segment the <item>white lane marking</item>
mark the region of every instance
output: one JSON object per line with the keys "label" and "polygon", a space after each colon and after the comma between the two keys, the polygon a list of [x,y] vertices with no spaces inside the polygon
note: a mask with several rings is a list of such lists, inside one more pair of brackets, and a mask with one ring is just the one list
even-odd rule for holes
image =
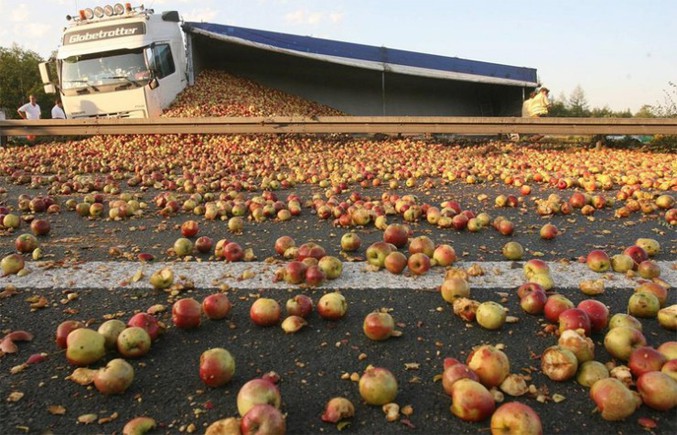
{"label": "white lane marking", "polygon": [[[262,262],[240,263],[210,262],[161,262],[144,264],[132,262],[89,262],[67,267],[46,268],[47,262],[28,262],[26,267],[31,272],[24,276],[11,275],[0,278],[0,289],[10,284],[21,289],[110,289],[115,288],[150,289],[149,277],[155,271],[167,266],[173,270],[176,282],[190,280],[196,288],[217,288],[223,284],[235,289],[286,289],[300,287],[282,282],[274,282],[275,270],[282,265]],[[395,275],[383,270],[376,272],[368,270],[366,262],[349,263],[344,261],[342,274],[338,279],[324,282],[319,288],[326,289],[410,289],[435,290],[442,282],[446,270],[437,266],[421,276]],[[548,262],[555,285],[554,290],[577,288],[582,280],[604,279],[606,289],[634,289],[642,279],[638,277],[630,278],[620,273],[594,273],[584,264],[574,263],[568,264]],[[472,277],[469,280],[472,289],[514,289],[526,281],[523,273],[522,262],[456,262],[453,267],[466,268],[478,264],[486,274]],[[673,288],[677,285],[677,261],[659,261],[661,278]],[[142,277],[134,282],[133,278],[141,269]],[[252,277],[243,279],[244,272]]]}

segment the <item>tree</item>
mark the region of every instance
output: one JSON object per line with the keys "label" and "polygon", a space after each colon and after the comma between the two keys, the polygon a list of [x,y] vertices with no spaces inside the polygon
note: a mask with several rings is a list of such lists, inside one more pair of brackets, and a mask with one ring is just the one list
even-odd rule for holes
{"label": "tree", "polygon": [[588,108],[588,103],[583,90],[581,86],[577,85],[572,92],[568,100],[569,116],[576,117],[589,117],[591,114]]}
{"label": "tree", "polygon": [[650,105],[643,105],[639,110],[634,116],[640,118],[652,118],[656,117],[655,113],[655,109]]}
{"label": "tree", "polygon": [[663,103],[661,103],[654,107],[654,113],[659,117],[677,117],[677,84],[668,81],[669,89],[664,90],[664,99]]}
{"label": "tree", "polygon": [[0,107],[6,108],[6,118],[19,118],[16,109],[27,102],[29,93],[35,95],[43,111],[43,116],[52,105],[51,98],[46,95],[42,87],[38,66],[43,60],[38,54],[33,51],[23,49],[15,44],[10,48],[0,47]]}

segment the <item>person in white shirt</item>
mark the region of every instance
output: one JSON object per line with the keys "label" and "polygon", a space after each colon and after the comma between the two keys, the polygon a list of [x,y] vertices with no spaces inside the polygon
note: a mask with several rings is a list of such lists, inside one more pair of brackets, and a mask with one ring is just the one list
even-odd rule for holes
{"label": "person in white shirt", "polygon": [[63,105],[60,99],[57,99],[54,106],[51,111],[51,117],[54,119],[66,119],[66,117],[65,113],[63,109]]}
{"label": "person in white shirt", "polygon": [[31,120],[35,120],[40,119],[41,115],[41,111],[40,107],[37,103],[37,98],[33,95],[29,95],[29,102],[21,106],[17,111],[22,119]]}

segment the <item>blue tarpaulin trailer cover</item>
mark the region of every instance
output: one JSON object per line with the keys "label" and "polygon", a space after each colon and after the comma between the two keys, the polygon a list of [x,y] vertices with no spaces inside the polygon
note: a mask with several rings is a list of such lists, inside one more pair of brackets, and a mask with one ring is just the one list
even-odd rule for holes
{"label": "blue tarpaulin trailer cover", "polygon": [[535,68],[522,67],[415,52],[297,35],[209,23],[185,22],[183,25],[184,31],[209,37],[215,39],[295,56],[304,57],[356,67],[425,77],[528,87],[535,87],[537,83],[537,73]]}

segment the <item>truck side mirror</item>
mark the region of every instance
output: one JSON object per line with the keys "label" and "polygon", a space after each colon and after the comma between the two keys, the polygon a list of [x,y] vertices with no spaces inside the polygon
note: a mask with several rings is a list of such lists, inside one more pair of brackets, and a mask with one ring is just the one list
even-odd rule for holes
{"label": "truck side mirror", "polygon": [[50,72],[50,62],[42,62],[38,64],[41,78],[45,93],[52,94],[56,93],[56,88],[52,79]]}
{"label": "truck side mirror", "polygon": [[149,86],[151,90],[153,90],[160,86],[160,84],[157,78],[153,78],[149,83]]}

